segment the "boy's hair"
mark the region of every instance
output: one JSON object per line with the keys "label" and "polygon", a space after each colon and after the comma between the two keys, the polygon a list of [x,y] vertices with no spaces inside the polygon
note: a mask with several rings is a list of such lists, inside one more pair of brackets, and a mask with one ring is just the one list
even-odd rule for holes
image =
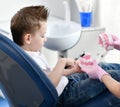
{"label": "boy's hair", "polygon": [[13,39],[14,42],[21,46],[23,45],[23,38],[24,34],[28,33],[32,34],[38,29],[40,29],[41,25],[40,26],[40,21],[47,21],[47,20],[49,13],[47,8],[44,7],[46,6],[28,6],[30,7],[25,7],[21,9],[12,17],[11,21],[11,25],[10,27]]}

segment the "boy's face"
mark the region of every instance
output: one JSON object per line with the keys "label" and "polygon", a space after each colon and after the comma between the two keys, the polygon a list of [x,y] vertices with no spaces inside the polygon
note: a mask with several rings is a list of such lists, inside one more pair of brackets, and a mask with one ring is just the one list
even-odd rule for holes
{"label": "boy's face", "polygon": [[31,35],[30,38],[29,51],[38,51],[43,47],[44,43],[46,40],[45,34],[46,34],[47,27],[47,23],[44,21],[39,23],[42,25],[40,26],[42,27],[38,30],[35,30],[37,31],[33,34],[35,35]]}

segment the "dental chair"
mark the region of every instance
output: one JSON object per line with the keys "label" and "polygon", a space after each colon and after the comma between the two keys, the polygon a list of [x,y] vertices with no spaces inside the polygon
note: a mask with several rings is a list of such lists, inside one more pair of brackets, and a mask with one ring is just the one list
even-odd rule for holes
{"label": "dental chair", "polygon": [[[18,46],[12,41],[9,38],[5,37],[3,33],[6,33],[4,32],[2,33],[0,33],[0,86],[3,93],[6,99],[6,104],[0,105],[0,107],[54,107],[57,101],[58,97],[57,92],[55,88],[50,81],[46,76],[41,70],[37,64]],[[5,104],[5,101],[1,96],[0,102],[2,103],[3,99]],[[7,105],[8,102],[8,106],[5,106]]]}
{"label": "dental chair", "polygon": [[[42,71],[39,67],[23,50],[11,40],[7,37],[5,36],[6,34],[6,32],[2,31],[0,31],[0,86],[5,98],[1,97],[0,98],[0,107],[55,107],[56,104],[58,99],[58,95],[56,89],[47,77]],[[115,106],[107,106],[110,107],[120,107],[120,100],[116,98],[116,100],[112,100],[114,97],[108,90],[107,90],[101,94],[90,100],[80,105],[82,106],[79,107],[106,107],[105,104],[108,104],[107,97],[111,97],[111,100],[112,101],[114,102]],[[74,107],[78,107],[76,104]]]}

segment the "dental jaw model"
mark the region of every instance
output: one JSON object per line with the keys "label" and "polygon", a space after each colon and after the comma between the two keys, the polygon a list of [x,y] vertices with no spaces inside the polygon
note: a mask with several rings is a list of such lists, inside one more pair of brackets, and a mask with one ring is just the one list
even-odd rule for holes
{"label": "dental jaw model", "polygon": [[80,63],[80,67],[82,64],[88,65],[92,65],[93,64],[93,60],[91,55],[92,54],[88,53],[86,54],[82,57],[79,58],[81,65]]}
{"label": "dental jaw model", "polygon": [[100,45],[105,48],[105,51],[101,54],[99,56],[97,60],[98,63],[102,56],[103,58],[108,52],[109,51],[114,49],[114,46],[110,44],[113,44],[113,40],[111,35],[109,34],[101,33],[103,34],[99,34],[98,39]]}
{"label": "dental jaw model", "polygon": [[109,34],[101,33],[103,34],[99,34],[98,38],[99,40],[99,44],[102,45],[102,48],[103,46],[106,50],[107,51],[114,49],[114,47],[115,46],[109,45],[113,43],[113,40],[111,35]]}
{"label": "dental jaw model", "polygon": [[87,73],[88,74],[90,78],[96,79],[100,79],[98,80],[102,81],[102,76],[105,75],[110,75],[108,73],[101,68],[98,64],[96,60],[92,59],[91,55],[88,53],[82,57],[79,58],[78,63],[82,71]]}

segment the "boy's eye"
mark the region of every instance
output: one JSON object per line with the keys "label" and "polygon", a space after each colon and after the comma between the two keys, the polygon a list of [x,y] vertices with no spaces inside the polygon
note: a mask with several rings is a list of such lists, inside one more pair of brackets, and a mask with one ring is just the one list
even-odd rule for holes
{"label": "boy's eye", "polygon": [[43,34],[39,36],[42,38],[45,38],[46,37],[46,33]]}
{"label": "boy's eye", "polygon": [[45,32],[44,34],[39,36],[41,36],[41,38],[45,38],[47,34]]}
{"label": "boy's eye", "polygon": [[45,38],[44,34],[43,36],[39,36],[42,38]]}

